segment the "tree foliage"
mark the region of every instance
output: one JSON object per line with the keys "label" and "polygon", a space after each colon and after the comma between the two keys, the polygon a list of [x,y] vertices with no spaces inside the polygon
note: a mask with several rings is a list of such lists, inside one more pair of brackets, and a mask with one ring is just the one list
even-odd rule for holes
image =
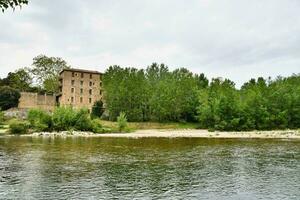
{"label": "tree foliage", "polygon": [[20,91],[28,91],[32,90],[32,85],[31,87],[32,81],[32,77],[28,70],[28,68],[21,68],[13,72],[9,72],[6,78],[2,79],[0,79],[0,86],[9,86]]}
{"label": "tree foliage", "polygon": [[0,88],[0,110],[6,110],[10,108],[17,107],[19,102],[20,94],[21,93],[17,90],[8,86],[3,86],[1,87]]}
{"label": "tree foliage", "polygon": [[285,78],[279,77],[275,80],[260,78],[256,79],[252,79],[244,84],[240,89],[236,89],[235,83],[228,79],[216,78],[209,82],[203,74],[198,75],[192,73],[186,69],[182,68],[170,71],[166,65],[154,63],[145,70],[132,68],[122,68],[118,66],[111,66],[106,72],[104,76],[103,84],[105,92],[105,101],[110,120],[116,120],[120,112],[125,112],[127,116],[128,121],[156,121],[160,122],[169,121],[193,121],[197,120],[202,128],[205,128],[229,131],[253,130],[296,128],[300,128],[300,75],[295,75]]}
{"label": "tree foliage", "polygon": [[201,88],[207,87],[208,80],[202,75],[195,75],[186,69],[182,68],[170,72],[166,65],[154,63],[145,70],[133,68],[122,68],[118,66],[111,66],[106,72],[103,79],[103,83],[105,94],[106,109],[108,110],[110,119],[115,121],[120,112],[125,112],[129,121],[157,121],[161,122],[166,121],[195,121],[196,109],[198,101],[197,91]]}
{"label": "tree foliage", "polygon": [[92,108],[91,117],[94,118],[100,118],[104,112],[103,102],[100,100],[98,101],[96,101],[93,106]]}
{"label": "tree foliage", "polygon": [[10,7],[14,9],[19,6],[20,7],[25,4],[28,4],[28,0],[0,0],[0,8],[2,11],[3,12]]}
{"label": "tree foliage", "polygon": [[198,117],[202,127],[221,130],[258,130],[275,129],[296,128],[300,127],[300,75],[294,75],[287,78],[278,77],[276,80],[270,80],[267,82],[264,78],[252,79],[243,85],[240,90],[235,89],[234,85],[229,84],[228,80],[223,81],[214,79],[208,88],[201,91],[199,95]]}
{"label": "tree foliage", "polygon": [[64,69],[70,68],[67,64],[62,58],[56,57],[48,57],[44,55],[40,55],[36,57],[33,60],[32,68],[30,70],[38,85],[42,86],[42,87],[46,92],[51,93],[58,93],[59,91],[59,73]]}

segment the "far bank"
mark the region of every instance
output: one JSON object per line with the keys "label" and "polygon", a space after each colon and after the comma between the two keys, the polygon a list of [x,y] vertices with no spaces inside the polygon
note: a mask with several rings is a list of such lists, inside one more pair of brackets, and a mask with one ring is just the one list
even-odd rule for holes
{"label": "far bank", "polygon": [[213,132],[210,132],[207,130],[181,129],[182,130],[176,129],[171,130],[169,129],[146,129],[144,130],[138,130],[134,132],[128,133],[114,133],[96,134],[89,132],[68,131],[62,132],[43,132],[30,134],[21,136],[28,137],[100,137],[123,138],[214,138],[235,139],[233,138],[240,139],[285,139],[300,139],[300,130],[287,130],[265,131],[260,131],[238,132],[221,132],[217,131]]}

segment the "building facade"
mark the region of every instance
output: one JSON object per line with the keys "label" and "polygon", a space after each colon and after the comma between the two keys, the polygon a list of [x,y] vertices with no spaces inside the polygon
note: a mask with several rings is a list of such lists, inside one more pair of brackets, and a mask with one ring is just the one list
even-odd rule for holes
{"label": "building facade", "polygon": [[42,109],[48,111],[53,111],[55,107],[57,104],[55,95],[51,95],[43,94],[43,95],[36,93],[25,92],[21,92],[21,96],[19,100],[19,103],[18,108],[23,109],[32,109],[37,108]]}
{"label": "building facade", "polygon": [[60,74],[60,93],[57,98],[58,105],[63,106],[71,106],[76,109],[85,108],[89,109],[91,112],[92,107],[96,101],[102,100],[102,83],[101,78],[102,74],[100,72],[87,70],[77,69],[64,69]]}

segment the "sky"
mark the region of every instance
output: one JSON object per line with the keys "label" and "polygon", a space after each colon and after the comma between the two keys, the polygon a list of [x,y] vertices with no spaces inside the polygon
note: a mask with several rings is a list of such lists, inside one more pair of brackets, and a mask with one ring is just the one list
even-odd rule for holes
{"label": "sky", "polygon": [[10,9],[0,14],[0,77],[5,77],[7,73],[22,67],[30,66],[34,57],[41,54],[63,58],[71,67],[95,70],[103,72],[111,65],[118,65],[125,67],[145,68],[154,62],[167,64],[170,69],[184,67],[195,73],[204,73],[208,78],[217,77],[231,78],[239,86],[251,78],[266,77],[288,76],[294,73],[300,73],[300,0],[151,0],[29,0],[29,5],[18,8],[14,11]]}

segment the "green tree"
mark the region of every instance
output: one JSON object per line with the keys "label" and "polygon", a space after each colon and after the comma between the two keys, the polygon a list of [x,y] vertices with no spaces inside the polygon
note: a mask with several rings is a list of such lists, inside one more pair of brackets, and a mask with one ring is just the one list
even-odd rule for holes
{"label": "green tree", "polygon": [[28,0],[0,0],[0,8],[2,11],[3,12],[10,7],[14,9],[19,6],[20,7],[25,4],[28,4]]}
{"label": "green tree", "polygon": [[103,102],[100,100],[98,101],[96,101],[93,106],[92,109],[92,110],[91,114],[92,118],[100,118],[104,112]]}
{"label": "green tree", "polygon": [[67,64],[62,58],[56,57],[48,57],[44,55],[39,55],[33,59],[33,62],[32,67],[30,71],[33,75],[36,81],[46,92],[53,93],[58,93],[59,91],[59,73],[64,69],[70,68]]}
{"label": "green tree", "polygon": [[7,85],[11,87],[19,90],[20,91],[27,91],[31,90],[32,78],[27,68],[23,68],[19,69],[14,72],[10,72],[8,75],[3,81]]}
{"label": "green tree", "polygon": [[17,107],[19,102],[20,94],[21,93],[17,90],[8,86],[3,86],[1,87],[0,88],[0,110],[6,110],[10,108]]}

